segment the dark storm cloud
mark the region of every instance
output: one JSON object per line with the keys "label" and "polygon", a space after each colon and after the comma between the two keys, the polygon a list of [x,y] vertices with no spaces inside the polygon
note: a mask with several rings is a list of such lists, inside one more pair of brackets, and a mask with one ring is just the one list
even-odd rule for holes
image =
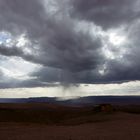
{"label": "dark storm cloud", "polygon": [[39,1],[37,0],[21,1],[23,0],[0,0],[0,21],[1,19],[0,26],[1,30],[7,30],[12,32],[13,33],[18,33],[23,31],[24,30],[29,30],[29,32],[33,29],[38,30],[38,34],[40,30],[39,27],[39,23],[40,25],[43,19],[41,18],[43,13],[42,11],[43,8]]}
{"label": "dark storm cloud", "polygon": [[72,72],[61,69],[54,68],[48,67],[44,67],[40,69],[40,70],[33,73],[30,75],[34,77],[34,76],[38,78],[37,79],[43,82],[48,82],[52,83],[57,82],[61,82],[61,84],[66,85],[72,83],[77,84],[75,83],[80,82],[79,80],[78,82],[77,73],[79,72]]}
{"label": "dark storm cloud", "polygon": [[0,53],[1,55],[10,56],[22,56],[23,54],[22,50],[16,47],[8,48],[6,46],[0,45]]}
{"label": "dark storm cloud", "polygon": [[[9,20],[8,24],[6,21],[6,26],[15,25],[15,30],[21,29],[26,32],[28,33],[28,37],[30,37],[30,40],[34,40],[38,41],[37,56],[23,55],[22,57],[25,59],[29,59],[35,63],[39,63],[45,66],[55,67],[72,71],[77,71],[87,69],[91,69],[95,67],[100,60],[99,60],[101,56],[100,56],[99,52],[98,52],[101,47],[101,43],[100,38],[95,36],[91,37],[88,32],[76,32],[73,27],[75,23],[70,19],[69,18],[64,16],[61,20],[57,19],[57,17],[53,17],[47,18],[48,14],[39,7],[41,7],[39,2],[38,1],[34,1],[24,2],[20,0],[12,2],[7,0],[6,2],[1,0],[2,5],[3,7],[7,7],[10,14],[10,15],[5,16],[3,13],[8,12],[4,11],[4,10],[8,10],[6,8],[2,11],[2,17],[1,18],[5,20]],[[16,55],[19,56],[21,55],[17,48],[12,48],[17,50],[13,51],[10,48],[8,52],[8,49],[4,51],[4,48],[1,48],[1,54],[5,54],[4,53],[9,56],[11,51],[11,55]],[[30,48],[33,49],[35,48]]]}
{"label": "dark storm cloud", "polygon": [[12,78],[8,78],[8,80],[6,76],[3,78],[7,80],[5,81],[4,79],[1,83],[0,81],[0,88],[24,88],[28,87],[26,88],[31,87],[41,87],[45,86],[43,87],[48,86],[54,86],[54,84],[52,84],[52,85],[48,83],[47,85],[47,83],[45,84],[37,80],[30,80],[20,81],[16,79]]}
{"label": "dark storm cloud", "polygon": [[[44,1],[34,0],[0,0],[0,30],[8,32],[14,36],[18,36],[24,33],[31,43],[24,46],[32,52],[27,54],[24,47],[19,47],[16,43],[8,48],[5,44],[0,45],[0,54],[9,57],[9,58],[15,56],[20,57],[28,61],[38,64],[42,66],[39,70],[32,73],[29,75],[38,78],[34,80],[26,80],[16,84],[15,87],[21,86],[44,86],[44,83],[62,82],[63,83],[98,83],[119,82],[125,80],[139,80],[140,78],[138,71],[140,70],[139,53],[140,52],[139,45],[140,43],[138,38],[139,32],[135,33],[140,26],[138,22],[140,14],[139,5],[140,2],[136,0],[87,0],[82,0],[54,1],[56,5],[52,8],[55,12],[48,11],[51,6],[48,2],[46,7]],[[96,28],[101,27],[100,32],[106,32],[112,28],[117,29],[121,26],[127,27],[124,30],[126,36],[130,37],[130,45],[124,44],[119,48],[125,48],[127,53],[120,59],[108,60],[103,54],[102,50],[107,40],[100,34]],[[106,64],[105,74],[102,76],[99,72],[100,67],[102,67]],[[118,56],[119,51],[114,49],[114,53]],[[109,47],[112,47],[111,43]]]}
{"label": "dark storm cloud", "polygon": [[134,63],[136,62],[132,62],[131,64],[126,64],[122,62],[117,62],[111,61],[109,62],[108,62],[107,66],[108,70],[107,68],[107,74],[104,76],[100,77],[100,80],[105,83],[111,83],[109,82],[116,83],[114,82],[122,83],[127,81],[140,80],[140,75],[139,73],[140,69],[140,65],[138,62],[136,66]]}
{"label": "dark storm cloud", "polygon": [[88,20],[106,29],[107,28],[115,28],[118,26],[122,26],[123,24],[127,24],[126,25],[132,22],[134,22],[134,20],[140,17],[139,5],[139,1],[137,0],[98,0],[72,0],[73,7],[71,12],[71,16],[81,19],[86,20]]}

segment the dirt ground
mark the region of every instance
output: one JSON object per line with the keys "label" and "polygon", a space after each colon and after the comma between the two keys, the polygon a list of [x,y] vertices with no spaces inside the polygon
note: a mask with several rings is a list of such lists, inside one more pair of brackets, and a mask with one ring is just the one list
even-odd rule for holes
{"label": "dirt ground", "polygon": [[125,140],[140,140],[140,115],[136,114],[120,113],[119,113],[112,115],[112,119],[108,121],[98,122],[91,122],[93,123],[88,122],[83,124],[75,125],[52,125],[33,123],[27,123],[7,122],[0,122],[0,140]]}

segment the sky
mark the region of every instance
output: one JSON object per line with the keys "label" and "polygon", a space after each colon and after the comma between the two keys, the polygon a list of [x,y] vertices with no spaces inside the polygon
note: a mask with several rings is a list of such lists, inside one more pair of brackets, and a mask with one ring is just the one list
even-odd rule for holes
{"label": "sky", "polygon": [[61,97],[70,96],[113,95],[140,95],[140,32],[140,0],[60,0],[0,0],[0,98],[40,97],[41,96],[63,96]]}

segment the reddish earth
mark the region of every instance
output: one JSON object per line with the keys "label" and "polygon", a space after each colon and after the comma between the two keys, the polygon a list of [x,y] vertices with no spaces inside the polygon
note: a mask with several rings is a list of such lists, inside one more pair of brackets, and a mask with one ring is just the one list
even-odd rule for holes
{"label": "reddish earth", "polygon": [[[130,140],[140,140],[140,114],[136,114],[116,111],[115,113],[101,113],[103,112],[95,113],[88,113],[92,110],[88,109],[90,108],[86,109],[84,108],[82,112],[80,108],[75,111],[77,109],[64,108],[58,107],[62,109],[60,109],[60,113],[62,113],[64,117],[60,117],[60,116],[61,115],[56,113],[57,107],[55,109],[51,107],[54,113],[52,116],[52,119],[48,118],[48,116],[45,116],[47,120],[50,119],[50,120],[44,123],[42,122],[45,120],[43,116],[42,119],[43,120],[35,121],[28,120],[28,118],[24,119],[23,118],[27,117],[27,113],[28,114],[33,116],[29,116],[37,119],[37,118],[32,111],[31,113],[26,107],[27,111],[23,110],[23,108],[18,106],[18,110],[20,107],[21,111],[21,112],[17,111],[17,107],[15,112],[15,110],[14,109],[14,113],[10,110],[9,111],[5,105],[4,106],[0,106],[1,110],[0,110],[0,140],[125,140],[123,139]],[[69,112],[74,114],[76,114],[71,117],[66,117],[66,112],[69,116]],[[55,120],[53,115],[58,116],[61,120],[60,123],[57,119]],[[3,122],[4,117],[1,117],[3,115],[7,115],[5,114],[9,115],[9,118],[6,116],[5,122]],[[10,118],[10,113],[11,113],[13,117],[15,114],[15,119],[9,119]],[[21,120],[21,118],[16,121],[17,117],[21,117],[21,113],[23,117]],[[48,111],[45,115],[49,115]],[[88,114],[83,115],[83,112]],[[25,121],[23,123],[22,120],[23,119]],[[4,107],[5,109],[7,111],[4,111]],[[25,112],[22,114],[22,111]],[[8,108],[12,108],[11,106]],[[37,111],[39,110],[35,110],[35,112]],[[39,112],[40,114],[43,112]],[[24,108],[25,110],[25,105]],[[44,115],[44,110],[43,113]]]}

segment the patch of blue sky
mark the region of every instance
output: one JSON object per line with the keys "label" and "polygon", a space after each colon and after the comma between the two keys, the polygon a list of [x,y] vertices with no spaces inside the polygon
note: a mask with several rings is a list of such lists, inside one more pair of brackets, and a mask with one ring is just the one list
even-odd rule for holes
{"label": "patch of blue sky", "polygon": [[11,35],[9,33],[1,32],[0,33],[0,44],[3,44],[7,43],[8,40],[11,39]]}

